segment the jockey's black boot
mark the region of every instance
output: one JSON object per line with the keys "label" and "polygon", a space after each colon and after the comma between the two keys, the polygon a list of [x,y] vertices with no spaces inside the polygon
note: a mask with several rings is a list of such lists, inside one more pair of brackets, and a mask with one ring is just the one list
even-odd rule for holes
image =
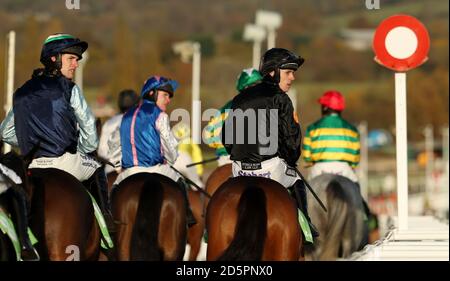
{"label": "jockey's black boot", "polygon": [[13,186],[8,190],[12,196],[11,205],[12,207],[11,214],[17,230],[19,239],[21,246],[21,254],[22,260],[27,261],[39,261],[40,259],[39,255],[33,246],[29,238],[28,233],[28,218],[27,216],[28,212],[26,196],[25,192],[21,186]]}
{"label": "jockey's black boot", "polygon": [[197,224],[197,222],[193,214],[192,210],[190,206],[190,203],[188,199],[188,190],[189,186],[182,177],[177,182],[178,186],[181,188],[185,201],[187,209],[187,223],[188,227],[192,227],[193,225]]}
{"label": "jockey's black boot", "polygon": [[309,226],[311,230],[311,233],[314,238],[319,236],[319,233],[317,229],[312,223],[308,213],[306,188],[304,182],[301,180],[297,180],[293,186],[292,187],[294,192],[295,200],[296,198],[298,208],[302,211],[304,215],[308,222]]}
{"label": "jockey's black boot", "polygon": [[109,198],[108,191],[108,187],[107,178],[103,167],[99,167],[95,172],[84,184],[89,187],[88,189],[96,200],[100,208],[106,224],[109,231],[112,232],[114,231],[114,222],[113,217],[111,211]]}

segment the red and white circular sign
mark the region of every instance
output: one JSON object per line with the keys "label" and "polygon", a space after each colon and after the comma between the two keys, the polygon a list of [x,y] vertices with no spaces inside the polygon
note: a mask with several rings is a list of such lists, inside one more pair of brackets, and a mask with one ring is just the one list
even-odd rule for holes
{"label": "red and white circular sign", "polygon": [[408,15],[394,15],[384,20],[376,29],[373,41],[373,48],[376,56],[375,61],[390,69],[400,72],[404,72],[419,66],[426,61],[430,45],[430,40],[428,32],[424,25],[420,21],[413,17]]}

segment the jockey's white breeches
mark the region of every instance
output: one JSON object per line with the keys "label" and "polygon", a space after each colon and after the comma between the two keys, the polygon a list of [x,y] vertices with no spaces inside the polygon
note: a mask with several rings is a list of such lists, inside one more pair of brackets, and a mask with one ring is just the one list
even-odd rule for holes
{"label": "jockey's white breeches", "polygon": [[[191,156],[188,154],[183,152],[179,152],[177,159],[173,166],[175,168],[185,176],[199,186],[199,187],[204,188],[204,186],[201,180],[199,175],[197,174],[197,170],[195,166],[187,167],[185,166],[192,163],[193,162]],[[198,190],[195,188],[193,188],[193,190]]]}
{"label": "jockey's white breeches", "polygon": [[251,166],[253,165],[248,165],[239,161],[234,161],[232,165],[232,169],[233,177],[242,176],[248,176],[263,177],[268,178],[274,180],[278,182],[282,185],[287,188],[292,186],[296,181],[301,179],[297,174],[295,170],[287,165],[286,161],[278,157],[275,157],[257,164],[253,168],[245,166]]}
{"label": "jockey's white breeches", "polygon": [[138,166],[125,169],[123,169],[121,173],[118,176],[115,182],[114,181],[114,185],[117,185],[122,181],[128,177],[135,174],[140,173],[157,173],[166,176],[177,182],[181,176],[173,170],[168,164],[159,164],[151,167],[140,167]]}
{"label": "jockey's white breeches", "polygon": [[346,177],[352,181],[357,183],[358,179],[354,171],[351,167],[347,162],[341,162],[335,161],[333,162],[318,162],[313,165],[310,169],[309,172],[309,179],[311,179],[325,173],[334,174]]}
{"label": "jockey's white breeches", "polygon": [[65,171],[72,175],[80,181],[84,181],[90,178],[94,173],[102,165],[93,158],[87,155],[85,155],[79,152],[72,154],[68,152],[59,157],[42,157],[34,159],[29,166],[29,169],[36,168],[53,168]]}
{"label": "jockey's white breeches", "polygon": [[230,156],[228,155],[226,156],[220,156],[217,161],[218,165],[218,167],[228,164],[232,163],[234,161],[230,160]]}

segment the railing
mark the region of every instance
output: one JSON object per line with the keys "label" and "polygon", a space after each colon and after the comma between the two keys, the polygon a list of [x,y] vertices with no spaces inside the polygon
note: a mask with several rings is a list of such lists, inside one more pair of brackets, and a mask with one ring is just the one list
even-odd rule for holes
{"label": "railing", "polygon": [[346,260],[361,261],[410,261],[414,260],[429,261],[449,261],[449,227],[448,222],[442,222],[431,216],[420,216],[418,217],[409,217],[408,226],[408,230],[400,231],[397,228],[397,219],[393,218],[394,224],[384,238],[370,245],[368,245],[362,250],[354,254]]}

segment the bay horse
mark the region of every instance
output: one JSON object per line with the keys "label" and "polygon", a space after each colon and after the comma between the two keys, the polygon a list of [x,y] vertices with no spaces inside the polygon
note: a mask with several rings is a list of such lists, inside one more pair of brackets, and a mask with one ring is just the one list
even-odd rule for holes
{"label": "bay horse", "polygon": [[305,249],[305,255],[307,259],[316,260],[335,260],[339,258],[345,258],[351,255],[355,251],[362,249],[368,242],[368,228],[364,216],[363,202],[358,185],[347,178],[339,175],[329,174],[323,174],[312,179],[310,184],[316,193],[323,201],[328,210],[326,214],[321,208],[309,191],[308,194],[308,208],[309,214],[320,234],[315,240],[314,245],[308,245]]}
{"label": "bay horse", "polygon": [[203,237],[205,225],[205,215],[203,211],[203,206],[204,202],[207,197],[202,194],[198,191],[195,191],[189,188],[188,193],[188,198],[192,211],[197,223],[189,228],[187,234],[187,242],[190,246],[190,250],[188,260],[191,261],[196,261],[201,248],[201,244]]}
{"label": "bay horse", "polygon": [[297,208],[293,199],[282,185],[272,180],[260,177],[242,177],[229,178],[214,194],[209,203],[207,209],[206,224],[208,236],[207,260],[232,261],[285,261],[301,259],[303,248],[301,229],[297,217]]}
{"label": "bay horse", "polygon": [[119,221],[114,237],[116,252],[116,258],[121,261],[136,260],[154,261],[169,260],[182,260],[185,249],[187,232],[186,213],[186,205],[180,189],[172,179],[156,173],[139,173],[128,177],[113,189],[111,200],[114,220]]}
{"label": "bay horse", "polygon": [[[198,223],[188,229],[187,241],[190,246],[190,250],[188,260],[191,261],[196,261],[201,247],[201,243],[203,238],[203,234],[205,226],[205,222],[206,208],[209,201],[209,198],[197,191],[189,190],[188,195],[189,200],[193,214]],[[215,169],[208,178],[208,179],[205,185],[205,190],[208,194],[212,195],[231,175],[231,164],[226,164]]]}
{"label": "bay horse", "polygon": [[42,260],[60,261],[69,260],[98,260],[100,252],[100,229],[94,215],[94,209],[90,197],[82,183],[70,174],[64,171],[53,168],[26,170],[26,164],[14,151],[1,156],[1,162],[6,166],[12,169],[21,177],[31,202],[31,211],[29,225],[38,242],[35,246]]}
{"label": "bay horse", "polygon": [[112,171],[112,172],[106,174],[107,178],[108,186],[108,192],[109,196],[111,194],[113,185],[116,180],[118,176],[118,173],[116,171]]}
{"label": "bay horse", "polygon": [[[206,192],[212,196],[217,189],[227,180],[232,176],[232,164],[230,163],[231,164],[226,164],[218,167],[211,173],[206,182],[205,187]],[[209,201],[209,198],[208,197],[205,201],[205,209]]]}

